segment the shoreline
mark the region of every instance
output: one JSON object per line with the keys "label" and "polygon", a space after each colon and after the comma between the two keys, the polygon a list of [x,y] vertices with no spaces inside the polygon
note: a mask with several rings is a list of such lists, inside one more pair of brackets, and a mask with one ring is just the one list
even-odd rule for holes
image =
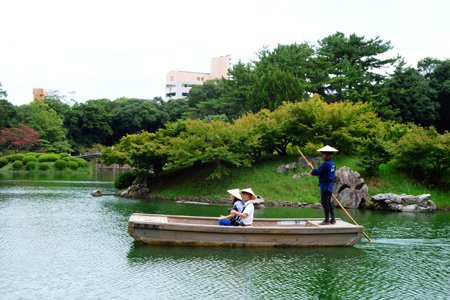
{"label": "shoreline", "polygon": [[[229,204],[229,199],[213,198],[209,198],[190,196],[167,196],[156,194],[148,194],[143,197],[135,197],[125,196],[123,191],[118,191],[115,195],[124,198],[136,199],[151,200],[168,200],[175,201],[182,204],[188,204],[203,205],[208,204],[225,205]],[[296,202],[292,201],[276,200],[266,200],[260,205],[256,205],[254,206],[267,207],[288,207],[307,208],[311,208],[322,209],[321,203]],[[442,207],[436,206],[436,211],[450,211],[450,206],[446,207]],[[365,209],[370,210],[376,210],[369,208],[357,208],[363,210]]]}

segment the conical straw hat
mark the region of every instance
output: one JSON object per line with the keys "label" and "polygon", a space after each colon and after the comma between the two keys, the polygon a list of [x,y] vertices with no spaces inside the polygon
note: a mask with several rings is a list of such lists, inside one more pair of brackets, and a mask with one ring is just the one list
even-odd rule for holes
{"label": "conical straw hat", "polygon": [[328,145],[325,145],[327,146],[321,148],[316,151],[320,152],[329,153],[338,152],[338,150]]}
{"label": "conical straw hat", "polygon": [[231,189],[226,191],[235,197],[241,200],[242,200],[242,197],[239,191],[239,189]]}
{"label": "conical straw hat", "polygon": [[241,191],[241,192],[245,192],[250,194],[254,196],[256,196],[256,195],[251,188],[247,188],[242,190]]}

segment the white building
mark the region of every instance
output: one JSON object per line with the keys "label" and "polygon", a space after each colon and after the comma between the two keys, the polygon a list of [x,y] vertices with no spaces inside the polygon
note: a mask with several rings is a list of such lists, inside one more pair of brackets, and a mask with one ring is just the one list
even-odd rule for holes
{"label": "white building", "polygon": [[185,71],[170,71],[166,77],[165,100],[183,98],[187,96],[192,86],[197,85],[201,85],[204,81],[208,80],[217,79],[223,78],[228,79],[229,60],[229,56],[222,56],[218,57],[213,57],[211,60],[211,68],[210,73],[205,73]]}

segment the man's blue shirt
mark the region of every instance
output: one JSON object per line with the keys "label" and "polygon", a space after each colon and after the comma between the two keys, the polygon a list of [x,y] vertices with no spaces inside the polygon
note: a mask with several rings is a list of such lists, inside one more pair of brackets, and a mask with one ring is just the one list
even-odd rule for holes
{"label": "man's blue shirt", "polygon": [[335,175],[335,166],[334,162],[330,159],[331,160],[325,160],[317,169],[313,169],[312,171],[312,175],[314,175],[319,176],[319,180],[320,190],[322,192],[328,192],[326,191],[332,192],[333,190]]}

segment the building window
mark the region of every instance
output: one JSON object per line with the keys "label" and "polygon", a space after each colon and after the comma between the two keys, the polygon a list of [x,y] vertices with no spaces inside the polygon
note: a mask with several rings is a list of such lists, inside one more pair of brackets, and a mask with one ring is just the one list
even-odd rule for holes
{"label": "building window", "polygon": [[187,92],[183,92],[182,95],[183,97],[187,97],[189,93]]}

